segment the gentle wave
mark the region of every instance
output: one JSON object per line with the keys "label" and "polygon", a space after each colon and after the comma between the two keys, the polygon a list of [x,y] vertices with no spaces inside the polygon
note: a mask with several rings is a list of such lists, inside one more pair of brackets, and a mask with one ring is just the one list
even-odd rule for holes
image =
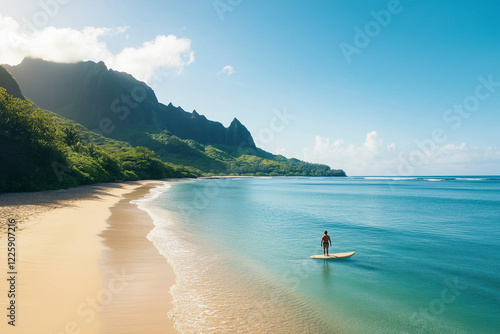
{"label": "gentle wave", "polygon": [[[471,283],[471,290],[495,291],[497,267],[481,256],[498,238],[494,213],[484,218],[475,216],[476,211],[488,214],[489,202],[499,200],[491,189],[500,190],[498,182],[490,182],[491,176],[430,176],[412,177],[362,177],[351,179],[349,188],[317,187],[317,182],[304,182],[298,178],[266,180],[246,179],[232,182],[230,187],[221,187],[204,212],[190,213],[192,197],[220,181],[196,181],[154,188],[147,196],[135,202],[153,218],[155,227],[147,237],[173,267],[176,274],[176,282],[170,291],[173,297],[173,308],[169,315],[180,333],[290,333],[319,332],[335,333],[414,332],[415,328],[411,318],[419,308],[431,306],[445,279],[453,280],[452,271],[461,277],[476,277],[478,283]],[[314,249],[303,236],[305,228],[321,231],[327,227],[345,235],[345,240],[336,239],[339,248],[356,245],[357,256],[348,262],[311,262],[308,258]],[[476,314],[480,314],[494,327],[496,317],[497,295],[493,292],[492,296],[470,302],[458,298],[454,305],[459,309],[468,309],[470,303],[477,309],[463,325],[454,321],[460,313],[449,309],[450,317],[438,323],[428,323],[425,328],[428,333],[460,332],[457,328],[464,326],[464,332],[477,327]],[[420,240],[419,233],[436,241],[440,257],[426,266],[421,266],[421,259],[429,256],[430,252]],[[403,283],[410,277],[433,277],[428,288],[416,289]],[[394,247],[401,255],[395,258],[387,256],[385,242],[379,239],[382,233],[393,242]],[[388,297],[381,293],[381,281],[388,287],[403,286],[402,295]],[[466,252],[468,260],[474,259],[475,266],[457,266],[457,254]],[[451,203],[446,208],[428,192],[434,187]],[[327,224],[332,203],[340,223]],[[287,245],[274,245],[277,234],[295,249],[290,253]],[[297,214],[315,218],[306,224],[296,221]],[[323,184],[345,184],[346,179],[328,179]],[[462,224],[444,224],[439,222],[463,220]],[[278,187],[280,192],[279,201],[273,196]],[[260,196],[246,196],[258,189]],[[326,194],[331,201],[317,201]],[[403,196],[385,196],[390,191]],[[394,271],[378,270],[394,266]],[[407,307],[407,300],[413,300],[413,306]],[[483,268],[493,266],[485,275]],[[483,306],[485,299],[493,307]],[[478,200],[462,202],[461,198]],[[447,183],[430,184],[433,180]],[[297,212],[298,202],[304,207]],[[345,196],[354,192],[355,197]]]}
{"label": "gentle wave", "polygon": [[479,181],[488,180],[485,178],[455,178],[455,180],[473,181]]}
{"label": "gentle wave", "polygon": [[415,180],[434,181],[444,181],[448,180],[465,181],[493,181],[500,180],[500,178],[473,177],[459,177],[445,176],[441,178],[425,177],[361,177],[361,179],[370,180],[379,180],[394,181]]}
{"label": "gentle wave", "polygon": [[[326,324],[314,309],[309,308],[306,302],[264,275],[262,270],[248,269],[259,265],[248,262],[249,260],[228,250],[217,248],[217,253],[202,241],[193,241],[193,235],[183,229],[184,218],[177,213],[158,206],[163,199],[156,200],[162,194],[170,189],[170,184],[151,189],[148,195],[137,201],[138,206],[152,217],[155,227],[149,234],[148,238],[173,268],[176,275],[176,282],[170,291],[173,298],[173,308],[168,315],[174,322],[175,328],[181,333],[220,333],[239,332],[243,333],[266,332],[283,333],[326,332],[334,333],[338,331]],[[267,292],[273,291],[271,298]]]}
{"label": "gentle wave", "polygon": [[369,180],[392,180],[396,181],[407,180],[415,180],[418,178],[412,177],[364,177],[364,179]]}
{"label": "gentle wave", "polygon": [[171,186],[170,182],[168,182],[164,184],[151,189],[150,190],[148,194],[143,197],[142,198],[131,201],[131,203],[139,205],[140,209],[147,212],[147,210],[141,207],[139,204],[149,202],[157,198],[166,191],[171,188]]}

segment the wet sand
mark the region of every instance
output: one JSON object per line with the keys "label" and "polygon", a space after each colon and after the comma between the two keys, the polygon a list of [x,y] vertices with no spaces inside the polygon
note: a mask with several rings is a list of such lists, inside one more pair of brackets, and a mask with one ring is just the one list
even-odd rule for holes
{"label": "wet sand", "polygon": [[[0,333],[176,333],[167,314],[172,305],[169,290],[175,280],[174,272],[146,236],[154,226],[150,217],[129,201],[145,196],[151,187],[164,183],[159,181],[141,181],[87,186],[72,189],[31,193],[0,194],[0,308],[6,311],[9,301],[15,300],[16,310],[15,328],[8,324],[8,318],[4,315],[0,325]],[[16,234],[15,298],[8,298],[9,285],[5,277],[7,273],[7,222],[8,218],[17,220]]]}

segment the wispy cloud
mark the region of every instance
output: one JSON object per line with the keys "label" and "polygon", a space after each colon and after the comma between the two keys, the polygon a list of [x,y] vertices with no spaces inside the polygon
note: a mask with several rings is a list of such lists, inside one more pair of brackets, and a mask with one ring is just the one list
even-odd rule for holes
{"label": "wispy cloud", "polygon": [[224,66],[221,72],[218,72],[224,74],[228,76],[229,76],[235,73],[235,71],[233,67],[229,65],[225,65],[227,66]]}
{"label": "wispy cloud", "polygon": [[109,28],[101,27],[86,27],[81,30],[66,28],[45,27],[44,29],[37,30],[28,35],[24,34],[19,24],[13,19],[9,17],[5,17],[0,14],[0,63],[15,65],[21,62],[24,57],[40,58],[46,60],[67,63],[90,60],[95,61],[104,61],[110,68],[130,73],[138,79],[149,82],[158,72],[180,74],[183,69],[194,61],[194,53],[191,48],[191,41],[186,38],[179,38],[173,35],[159,35],[154,40],[145,42],[139,47],[128,47],[117,53],[110,52],[103,38],[119,34],[124,34],[128,28],[124,27]]}
{"label": "wispy cloud", "polygon": [[365,142],[362,145],[348,144],[342,139],[332,140],[317,135],[313,145],[304,149],[302,153],[303,158],[307,161],[315,161],[327,164],[335,168],[342,168],[350,175],[364,175],[379,174],[391,166],[391,162],[397,158],[395,144],[384,146],[383,141],[375,130],[366,134]]}
{"label": "wispy cloud", "polygon": [[452,175],[457,172],[475,174],[489,174],[498,172],[498,165],[500,161],[500,147],[482,147],[465,144],[467,143],[437,145],[430,150],[422,151],[417,147],[413,150],[400,150],[395,143],[387,145],[375,130],[366,134],[365,142],[361,145],[347,144],[343,139],[333,140],[316,135],[314,144],[303,149],[301,158],[307,161],[315,161],[327,164],[335,168],[342,168],[350,175],[420,175],[445,174]]}

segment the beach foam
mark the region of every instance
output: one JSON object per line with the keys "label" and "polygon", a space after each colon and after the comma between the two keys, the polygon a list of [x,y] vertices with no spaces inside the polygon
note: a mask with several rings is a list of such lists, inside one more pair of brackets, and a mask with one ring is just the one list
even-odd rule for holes
{"label": "beach foam", "polygon": [[[174,267],[178,280],[171,290],[175,305],[170,314],[180,332],[193,333],[260,332],[293,333],[313,332],[346,333],[408,332],[451,333],[480,328],[484,333],[493,333],[497,295],[494,291],[498,266],[483,256],[498,239],[498,230],[493,222],[497,216],[498,182],[428,182],[423,179],[441,179],[452,180],[456,177],[429,177],[402,179],[395,188],[383,180],[377,182],[358,178],[327,178],[323,180],[296,178],[248,178],[235,181],[207,180],[178,183],[161,195],[142,202],[155,221],[155,227],[148,237]],[[444,280],[453,280],[456,276],[469,287],[444,313],[421,328],[412,320],[419,309],[428,307],[439,296]],[[309,259],[309,255],[321,253],[318,239],[325,227],[332,235],[335,252],[356,250],[356,255],[344,261],[318,261]],[[204,202],[195,198],[200,194],[204,195]],[[463,267],[463,259],[472,264]],[[470,313],[469,305],[478,310]]]}
{"label": "beach foam", "polygon": [[488,180],[485,178],[455,178],[455,180],[470,181],[479,181]]}
{"label": "beach foam", "polygon": [[415,180],[418,178],[412,177],[364,177],[365,180],[389,180],[396,181],[411,180]]}
{"label": "beach foam", "polygon": [[[267,332],[279,333],[320,332],[337,332],[324,322],[315,310],[309,308],[306,303],[265,273],[266,270],[250,259],[241,254],[236,254],[230,249],[225,249],[219,245],[215,249],[206,243],[197,239],[205,239],[205,236],[197,236],[183,225],[190,225],[183,215],[165,209],[160,206],[162,201],[157,194],[168,191],[170,187],[155,188],[151,195],[135,202],[154,219],[155,227],[147,236],[173,267],[176,275],[176,283],[170,291],[174,298],[174,307],[168,316],[174,321],[176,329],[180,332],[193,333],[224,333],[235,332],[244,333]],[[274,292],[268,296],[269,291]]]}

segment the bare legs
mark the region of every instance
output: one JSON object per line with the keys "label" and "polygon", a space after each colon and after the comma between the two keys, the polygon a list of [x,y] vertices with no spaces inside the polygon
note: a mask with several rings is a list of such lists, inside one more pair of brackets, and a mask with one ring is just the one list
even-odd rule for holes
{"label": "bare legs", "polygon": [[328,255],[327,256],[329,255],[328,251],[329,253],[329,244],[323,244],[323,251],[324,255]]}

